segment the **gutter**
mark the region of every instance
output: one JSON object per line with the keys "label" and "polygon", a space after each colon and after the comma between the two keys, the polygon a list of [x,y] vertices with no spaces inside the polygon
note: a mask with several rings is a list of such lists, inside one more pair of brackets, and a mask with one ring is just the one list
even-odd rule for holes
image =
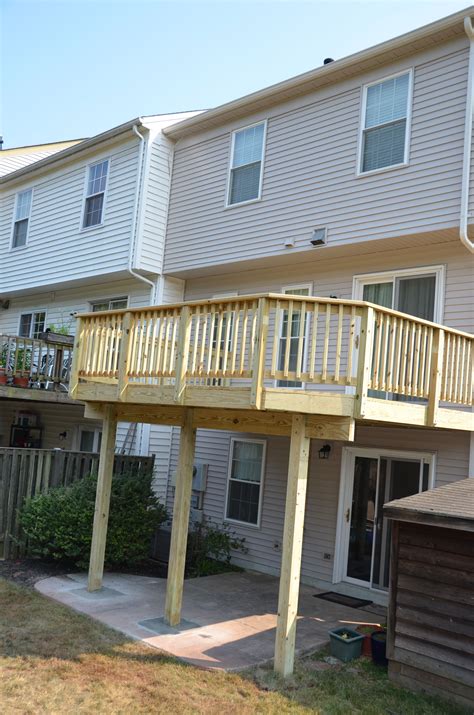
{"label": "gutter", "polygon": [[460,220],[460,239],[463,245],[472,253],[474,253],[474,245],[468,235],[469,205],[470,170],[472,147],[472,138],[474,111],[474,28],[470,17],[464,17],[464,28],[469,41],[469,57],[467,87],[465,119],[464,144],[462,174]]}
{"label": "gutter", "polygon": [[[129,257],[127,271],[135,278],[145,283],[150,286],[150,305],[153,304],[155,289],[155,282],[145,277],[134,270],[133,266],[139,238],[141,226],[142,208],[143,203],[141,189],[145,182],[145,177],[146,161],[148,150],[148,143],[143,134],[139,133],[137,124],[133,124],[132,129],[133,133],[138,137],[141,143],[139,154],[139,163],[137,173],[137,178],[135,196],[133,219],[131,231],[131,238],[129,250]],[[142,123],[140,118],[140,124]]]}

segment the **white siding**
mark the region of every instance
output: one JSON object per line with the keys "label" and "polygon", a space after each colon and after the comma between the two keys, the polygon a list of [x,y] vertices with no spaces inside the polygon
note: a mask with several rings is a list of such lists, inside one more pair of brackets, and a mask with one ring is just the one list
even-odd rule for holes
{"label": "white siding", "polygon": [[[292,254],[311,250],[309,242],[314,227],[327,226],[329,246],[334,246],[451,228],[459,224],[461,174],[468,53],[466,40],[458,40],[399,63],[382,67],[376,72],[323,89],[302,99],[270,108],[267,113],[245,117],[239,127],[268,117],[268,124],[262,200],[252,204],[224,209],[231,131],[237,127],[230,124],[202,135],[198,134],[176,143],[164,271],[171,273],[214,266],[221,271],[223,264],[280,255],[285,252],[284,243],[288,238],[295,242]],[[365,83],[414,66],[414,90],[410,166],[356,178],[361,87]]]}
{"label": "white siding", "polygon": [[[0,286],[4,292],[57,284],[73,280],[125,271],[127,265],[134,205],[138,156],[138,139],[133,139],[112,149],[104,150],[87,159],[78,160],[67,167],[53,172],[28,184],[22,183],[17,190],[33,187],[33,196],[28,239],[28,245],[20,249],[10,250],[15,193],[9,188],[10,193],[5,195],[0,220],[0,249],[2,253],[0,272]],[[108,182],[102,226],[81,231],[84,191],[88,164],[106,158],[110,160]]]}

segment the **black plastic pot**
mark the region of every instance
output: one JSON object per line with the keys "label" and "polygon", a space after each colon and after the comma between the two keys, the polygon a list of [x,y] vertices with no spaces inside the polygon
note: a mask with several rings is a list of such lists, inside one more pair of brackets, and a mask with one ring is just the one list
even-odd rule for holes
{"label": "black plastic pot", "polygon": [[374,663],[381,666],[386,667],[388,666],[388,661],[386,657],[386,635],[387,635],[385,631],[377,631],[371,634],[372,654],[372,658]]}

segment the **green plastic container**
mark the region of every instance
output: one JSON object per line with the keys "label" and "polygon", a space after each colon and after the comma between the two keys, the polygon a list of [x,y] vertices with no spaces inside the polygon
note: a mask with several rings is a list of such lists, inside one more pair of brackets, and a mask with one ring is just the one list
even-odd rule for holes
{"label": "green plastic container", "polygon": [[[332,656],[344,662],[348,662],[356,658],[360,657],[361,653],[364,636],[351,629],[346,627],[342,627],[329,632],[330,640],[330,651]],[[349,634],[349,638],[343,638],[341,634]]]}

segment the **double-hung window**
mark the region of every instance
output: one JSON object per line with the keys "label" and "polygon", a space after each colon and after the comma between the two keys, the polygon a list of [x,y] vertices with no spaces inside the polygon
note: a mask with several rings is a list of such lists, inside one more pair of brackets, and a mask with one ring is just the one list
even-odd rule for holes
{"label": "double-hung window", "polygon": [[20,316],[19,336],[24,337],[38,339],[45,330],[46,312],[42,311],[25,313]]}
{"label": "double-hung window", "polygon": [[99,225],[103,222],[104,203],[109,164],[109,160],[105,160],[88,167],[86,192],[83,221],[83,228],[87,228]]}
{"label": "double-hung window", "polygon": [[360,174],[380,169],[407,163],[408,159],[408,143],[411,84],[411,71],[365,86],[363,99]]}
{"label": "double-hung window", "polygon": [[79,451],[84,452],[96,453],[100,452],[102,436],[102,431],[98,428],[93,429],[85,428],[79,428]]}
{"label": "double-hung window", "polygon": [[239,204],[258,199],[261,195],[263,162],[266,126],[265,121],[233,132],[227,205]]}
{"label": "double-hung window", "polygon": [[13,229],[12,244],[12,248],[17,248],[26,245],[27,241],[29,224],[31,211],[32,197],[32,189],[31,189],[18,193],[16,197]]}
{"label": "double-hung window", "polygon": [[112,310],[117,310],[126,309],[128,306],[128,297],[118,297],[107,300],[99,301],[95,301],[91,303],[92,312],[96,312]]}
{"label": "double-hung window", "polygon": [[262,440],[245,440],[232,438],[229,465],[226,515],[227,519],[257,526],[259,525],[261,508],[266,442]]}

